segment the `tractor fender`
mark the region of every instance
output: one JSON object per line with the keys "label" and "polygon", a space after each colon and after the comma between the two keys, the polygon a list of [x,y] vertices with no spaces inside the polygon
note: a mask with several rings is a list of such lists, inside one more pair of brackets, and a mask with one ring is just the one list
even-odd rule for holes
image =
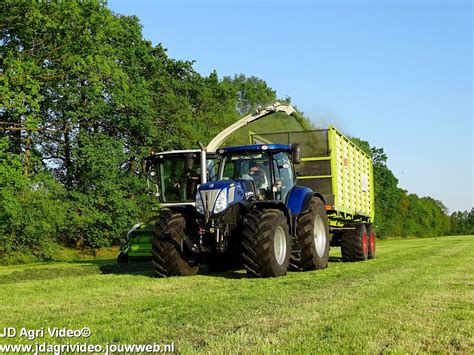
{"label": "tractor fender", "polygon": [[294,186],[288,195],[287,200],[287,205],[291,212],[291,214],[295,216],[305,212],[308,210],[312,197],[317,197],[321,199],[324,204],[324,200],[323,196],[318,193],[313,192],[310,188],[305,187],[301,186]]}

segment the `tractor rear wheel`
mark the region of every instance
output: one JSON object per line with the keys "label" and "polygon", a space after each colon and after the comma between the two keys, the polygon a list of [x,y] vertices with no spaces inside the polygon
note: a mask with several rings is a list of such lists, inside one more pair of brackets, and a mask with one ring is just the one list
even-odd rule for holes
{"label": "tractor rear wheel", "polygon": [[277,277],[286,275],[288,269],[291,250],[291,239],[287,219],[282,211],[277,209],[266,209],[262,210],[254,210],[245,217],[242,235],[242,245],[241,258],[248,275],[252,277]]}
{"label": "tractor rear wheel", "polygon": [[343,261],[348,261],[350,262],[367,260],[368,256],[368,241],[367,232],[366,228],[364,224],[358,224],[354,225],[355,229],[347,230],[343,232],[341,240],[341,252]]}
{"label": "tractor rear wheel", "polygon": [[168,210],[161,213],[153,232],[152,243],[152,260],[154,271],[158,276],[189,276],[196,275],[199,269],[199,265],[190,257],[185,255],[190,253],[186,248],[182,235],[186,233],[186,221],[182,214],[178,213],[174,213]]}
{"label": "tractor rear wheel", "polygon": [[298,219],[298,223],[296,228],[297,240],[300,253],[300,258],[296,262],[297,267],[302,270],[312,270],[323,269],[328,266],[330,244],[328,220],[323,201],[316,197],[312,197],[308,211],[301,215]]}
{"label": "tractor rear wheel", "polygon": [[366,225],[368,240],[368,259],[374,259],[376,254],[375,252],[376,250],[376,244],[375,246],[376,240],[375,235],[375,231],[371,223]]}

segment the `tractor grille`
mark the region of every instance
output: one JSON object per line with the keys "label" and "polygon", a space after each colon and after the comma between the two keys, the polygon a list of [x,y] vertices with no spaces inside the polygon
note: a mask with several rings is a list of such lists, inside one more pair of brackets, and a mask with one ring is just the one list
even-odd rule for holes
{"label": "tractor grille", "polygon": [[200,191],[203,202],[205,212],[206,211],[212,211],[213,208],[217,197],[221,189],[214,189],[210,190],[204,190]]}

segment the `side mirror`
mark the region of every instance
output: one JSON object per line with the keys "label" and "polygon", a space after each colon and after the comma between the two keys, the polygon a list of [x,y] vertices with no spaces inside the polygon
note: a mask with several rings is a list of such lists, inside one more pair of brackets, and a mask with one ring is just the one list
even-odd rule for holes
{"label": "side mirror", "polygon": [[301,144],[297,143],[293,143],[292,146],[292,154],[291,159],[293,164],[300,164],[301,160]]}

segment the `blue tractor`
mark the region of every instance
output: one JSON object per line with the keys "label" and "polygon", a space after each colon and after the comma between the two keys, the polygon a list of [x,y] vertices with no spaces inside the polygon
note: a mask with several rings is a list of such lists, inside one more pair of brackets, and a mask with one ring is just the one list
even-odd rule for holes
{"label": "blue tractor", "polygon": [[193,275],[198,272],[200,264],[206,264],[210,269],[219,270],[244,266],[250,277],[276,277],[285,275],[290,267],[296,270],[315,270],[327,267],[329,255],[329,228],[323,197],[307,187],[298,186],[294,165],[300,163],[301,153],[300,144],[257,144],[218,149],[219,172],[216,180],[203,183],[198,187],[195,206],[173,206],[163,211],[157,222],[152,242],[152,259],[155,272],[161,276]]}

